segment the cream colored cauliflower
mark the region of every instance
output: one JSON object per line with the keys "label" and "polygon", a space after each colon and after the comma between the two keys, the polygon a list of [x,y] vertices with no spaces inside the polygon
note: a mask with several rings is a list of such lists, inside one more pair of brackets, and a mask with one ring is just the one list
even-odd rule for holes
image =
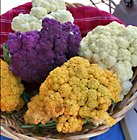
{"label": "cream colored cauliflower", "polygon": [[65,2],[62,0],[32,0],[32,7],[42,7],[46,9],[47,9],[47,13],[55,12],[56,11],[60,9],[61,10],[66,9]]}
{"label": "cream colored cauliflower", "polygon": [[72,15],[69,11],[65,10],[59,10],[55,12],[53,12],[50,14],[49,15],[58,21],[62,22],[60,23],[64,23],[68,21],[69,21],[73,23],[74,21],[74,19]]}
{"label": "cream colored cauliflower", "polygon": [[[84,120],[88,117],[90,117],[92,122],[96,124],[106,124],[111,126],[115,124],[115,120],[107,113],[108,109],[112,103],[111,100],[113,100],[116,104],[120,100],[119,96],[121,91],[120,82],[116,74],[108,70],[104,70],[96,64],[90,64],[88,60],[80,57],[73,57],[65,63],[60,67],[58,67],[52,71],[50,73],[46,80],[41,84],[40,88],[40,92],[37,96],[32,98],[32,101],[28,105],[28,110],[24,116],[25,122],[29,124],[33,124],[46,123],[46,118],[50,119],[51,118],[57,120],[58,124],[57,125],[57,129],[59,132],[68,133],[76,132],[81,130],[84,123]],[[102,111],[104,113],[101,115]],[[95,115],[92,113],[95,112]]]}
{"label": "cream colored cauliflower", "polygon": [[28,14],[19,14],[17,17],[13,18],[11,25],[13,30],[16,31],[24,32],[34,30],[36,29],[40,31],[42,27],[41,21],[32,15]]}
{"label": "cream colored cauliflower", "polygon": [[49,18],[53,18],[62,23],[69,22],[67,21],[73,22],[74,20],[73,16],[72,15],[69,11],[66,10],[65,2],[62,0],[32,0],[32,6],[31,10],[29,14],[19,14],[18,16],[14,17],[11,24],[12,26],[12,30],[17,31],[24,32],[34,30],[41,30],[42,26],[42,20],[47,17]]}
{"label": "cream colored cauliflower", "polygon": [[42,19],[47,16],[47,9],[42,7],[32,7],[31,10],[30,15],[32,15],[37,18],[40,19]]}
{"label": "cream colored cauliflower", "polygon": [[132,85],[132,84],[129,80],[131,79],[133,74],[132,67],[136,67],[137,65],[137,27],[132,26],[128,26],[126,27],[116,22],[113,22],[105,26],[99,26],[97,27],[93,30],[88,33],[86,37],[82,40],[79,52],[79,55],[87,59],[91,62],[99,64],[102,68],[105,68],[113,71],[117,73],[119,78],[120,78],[122,87],[123,89],[121,95],[121,99],[127,94]]}

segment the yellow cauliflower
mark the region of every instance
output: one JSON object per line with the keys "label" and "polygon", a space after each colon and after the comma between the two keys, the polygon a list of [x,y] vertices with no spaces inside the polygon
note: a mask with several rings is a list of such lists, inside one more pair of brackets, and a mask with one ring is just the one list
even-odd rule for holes
{"label": "yellow cauliflower", "polygon": [[52,71],[50,73],[46,80],[41,84],[40,88],[40,92],[37,96],[32,98],[32,101],[28,105],[28,110],[24,117],[26,123],[31,124],[45,123],[52,118],[56,120],[58,123],[56,128],[59,132],[68,133],[76,132],[81,130],[83,125],[86,118],[90,118],[90,121],[97,125],[102,124],[106,124],[111,126],[115,124],[115,120],[106,112],[111,104],[111,100],[114,100],[115,103],[120,101],[120,95],[121,89],[120,82],[116,75],[112,72],[101,68],[96,64],[90,64],[88,60],[80,57],[74,57],[65,63],[60,67],[58,67]]}
{"label": "yellow cauliflower", "polygon": [[21,84],[21,80],[20,79],[15,77],[9,69],[8,64],[2,60],[0,60],[1,61],[1,65],[0,69],[1,73],[0,75],[1,83],[0,92],[1,90],[0,94],[1,102],[1,107],[0,107],[2,112],[7,112],[9,113],[14,111],[18,111],[23,107],[24,103],[23,99],[20,97],[22,94],[24,90],[24,86]]}

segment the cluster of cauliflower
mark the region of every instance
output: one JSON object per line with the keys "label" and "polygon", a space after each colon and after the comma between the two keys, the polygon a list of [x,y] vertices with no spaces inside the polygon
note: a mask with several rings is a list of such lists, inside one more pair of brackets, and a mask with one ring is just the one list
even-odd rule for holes
{"label": "cluster of cauliflower", "polygon": [[5,44],[6,45],[11,56],[10,65],[10,69],[13,73],[14,74],[19,77],[23,80],[28,83],[39,83],[43,82],[48,75],[50,71],[57,67],[58,66],[60,66],[65,62],[72,57],[76,56],[79,48],[80,47],[81,35],[80,31],[78,26],[75,25],[70,22],[67,22],[62,24],[54,19],[45,18],[42,22],[42,27],[41,31],[34,30],[23,33],[19,32],[9,34],[9,37]]}
{"label": "cluster of cauliflower", "polygon": [[28,109],[24,117],[25,123],[30,124],[38,124],[40,123],[45,124],[52,118],[58,122],[56,127],[59,132],[68,133],[76,132],[81,130],[83,125],[86,118],[90,118],[90,121],[97,125],[97,126],[101,124],[106,124],[111,126],[115,124],[115,120],[107,113],[107,111],[112,102],[110,101],[113,100],[116,104],[120,100],[119,96],[121,91],[120,81],[117,77],[117,75],[112,72],[108,70],[104,70],[96,64],[90,64],[88,60],[77,56],[72,58],[66,62],[60,67],[58,67],[52,71],[50,73],[44,82],[40,85],[40,91],[38,95],[34,96],[28,104]]}
{"label": "cluster of cauliflower", "polygon": [[126,27],[116,22],[112,22],[106,26],[99,26],[97,27],[93,30],[88,33],[86,37],[82,39],[79,52],[79,55],[87,59],[92,63],[96,63],[100,65],[102,68],[111,70],[117,74],[121,81],[122,89],[121,95],[120,96],[122,100],[125,94],[126,95],[130,89],[132,85],[132,84],[129,80],[131,79],[133,74],[132,67],[136,67],[137,65],[137,27],[132,26],[128,26]]}
{"label": "cluster of cauliflower", "polygon": [[14,111],[18,111],[23,107],[24,103],[23,99],[20,97],[23,93],[24,89],[24,86],[22,84],[20,79],[15,77],[9,69],[9,67],[7,63],[0,59],[0,73],[1,71],[0,76],[1,85],[0,88],[0,93],[1,105],[0,107],[1,111],[10,113]]}
{"label": "cluster of cauliflower", "polygon": [[67,133],[73,133],[82,130],[82,127],[85,123],[85,119],[97,126],[104,124],[111,126],[115,124],[116,120],[111,117],[108,112],[109,107],[114,103],[121,101],[131,88],[132,84],[130,81],[133,75],[132,67],[137,67],[137,27],[131,26],[126,27],[116,22],[112,22],[106,26],[98,26],[87,34],[87,36],[82,39],[79,27],[73,24],[73,18],[71,13],[66,10],[65,2],[62,0],[32,0],[32,7],[29,14],[20,14],[12,20],[12,28],[16,33],[10,33],[8,39],[5,43],[6,46],[10,55],[10,61],[9,65],[1,59],[1,73],[0,77],[1,81],[0,93],[1,103],[1,111],[11,113],[14,111],[18,111],[24,106],[24,102],[21,96],[23,94],[24,88],[20,80],[22,80],[29,84],[30,83],[41,84],[38,94],[30,99],[32,100],[28,104],[28,109],[24,116],[25,124],[45,124],[51,120],[57,121],[56,129],[57,127],[58,132]]}
{"label": "cluster of cauliflower", "polygon": [[72,15],[69,11],[66,10],[65,2],[62,0],[32,0],[32,7],[30,13],[31,14],[20,14],[14,18],[13,19],[11,25],[13,30],[15,31],[19,31],[24,32],[32,30],[36,30],[40,31],[42,27],[42,21],[45,17],[52,18],[57,19],[55,20],[62,22],[60,23],[64,23],[68,21],[69,21],[73,23],[74,19]]}

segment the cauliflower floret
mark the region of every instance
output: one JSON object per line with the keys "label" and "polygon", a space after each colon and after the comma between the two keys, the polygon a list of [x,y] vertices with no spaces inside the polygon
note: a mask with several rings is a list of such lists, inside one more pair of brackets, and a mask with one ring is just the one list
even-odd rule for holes
{"label": "cauliflower floret", "polygon": [[50,116],[46,113],[48,112],[45,112],[45,104],[43,102],[43,96],[35,95],[37,96],[35,96],[31,98],[31,102],[28,103],[28,109],[24,116],[24,119],[26,123],[35,124],[37,124],[41,122],[43,124],[44,124],[48,121],[50,120]]}
{"label": "cauliflower floret", "polygon": [[49,15],[58,21],[62,22],[60,23],[65,23],[65,22],[69,21],[73,23],[74,19],[72,15],[69,11],[65,10],[57,10],[59,11],[53,12],[50,14]]}
{"label": "cauliflower floret", "polygon": [[66,115],[70,115],[77,116],[78,112],[80,107],[76,100],[72,100],[67,98],[65,99],[64,100],[64,106],[65,110],[64,113]]}
{"label": "cauliflower floret", "polygon": [[124,98],[124,94],[125,96],[130,89],[131,89],[132,85],[131,81],[126,81],[121,83],[123,84],[121,85],[122,89],[125,89],[123,90],[122,91],[122,92],[120,96],[122,96],[119,98],[123,99]]}
{"label": "cauliflower floret", "polygon": [[[124,85],[125,81],[127,83],[132,78],[133,74],[132,67],[136,67],[137,65],[137,27],[132,26],[128,26],[126,27],[116,22],[113,22],[105,26],[99,26],[87,34],[87,36],[81,41],[81,45],[79,51],[79,55],[87,59],[92,63],[96,63],[100,65],[103,68],[111,70],[116,73],[117,73],[121,81],[121,85]],[[122,86],[123,90],[121,94],[121,98],[122,97],[124,92],[124,95],[128,93],[126,86]],[[131,84],[132,83],[128,84],[131,85]]]}
{"label": "cauliflower floret", "polygon": [[[87,118],[90,117],[91,113],[91,111],[90,107],[89,107],[85,105],[86,106],[81,107],[79,111],[79,116],[83,118]],[[92,101],[93,101],[93,100],[92,99]]]}
{"label": "cauliflower floret", "polygon": [[58,116],[63,114],[64,112],[63,99],[59,93],[58,92],[54,92],[51,90],[52,91],[48,91],[48,93],[46,97],[45,96],[43,100],[45,104],[45,110],[47,111],[47,115],[48,114],[52,117],[58,117]]}
{"label": "cauliflower floret", "polygon": [[[36,114],[42,114],[43,111],[51,117],[58,121],[57,128],[58,132],[69,133],[75,132],[81,130],[85,119],[88,117],[92,118],[92,121],[97,121],[95,123],[112,125],[115,123],[111,117],[107,113],[108,108],[111,104],[112,99],[116,104],[120,100],[119,96],[121,91],[120,82],[116,75],[112,72],[101,68],[96,64],[90,64],[88,60],[80,57],[73,57],[65,63],[60,67],[58,67],[52,71],[50,73],[46,79],[40,87],[40,92],[39,96],[41,96],[41,102],[44,107],[41,112],[37,111],[38,104],[35,106]],[[37,123],[40,123],[42,119],[39,119],[39,115],[32,115],[29,113],[24,121],[27,123],[35,123],[37,122],[33,120],[39,120]],[[31,103],[29,103],[27,112],[31,111]],[[96,116],[92,114],[96,108],[98,111]],[[98,116],[103,111],[103,117]],[[32,117],[38,117],[38,119]],[[97,117],[99,119],[94,119]],[[28,119],[31,118],[31,120]],[[101,123],[100,122],[101,119]]]}
{"label": "cauliflower floret", "polygon": [[11,25],[13,30],[15,31],[19,31],[24,32],[34,30],[36,29],[40,31],[42,27],[41,21],[39,20],[35,17],[29,14],[20,14],[14,18],[13,19]]}
{"label": "cauliflower floret", "polygon": [[131,64],[128,60],[126,64],[126,61],[124,64],[124,61],[119,61],[119,63],[118,61],[112,69],[114,71],[118,73],[116,74],[118,74],[120,79],[121,79],[122,82],[129,81],[129,79],[131,79],[133,74],[132,67],[131,68]]}
{"label": "cauliflower floret", "polygon": [[50,13],[58,10],[61,9],[61,10],[66,9],[65,2],[62,0],[32,0],[32,6],[35,7],[42,7],[46,9],[47,9],[47,13]]}
{"label": "cauliflower floret", "polygon": [[59,120],[59,121],[57,125],[57,130],[60,132],[67,133],[71,133],[79,131],[81,131],[82,127],[82,126],[84,123],[84,119],[75,117],[73,116],[64,115],[60,117]]}
{"label": "cauliflower floret", "polygon": [[32,7],[31,10],[30,15],[31,15],[39,19],[44,19],[42,18],[46,17],[47,13],[47,9],[46,9],[42,7]]}
{"label": "cauliflower floret", "polygon": [[23,99],[20,97],[22,94],[24,90],[24,86],[21,84],[21,80],[13,75],[11,71],[10,71],[7,63],[2,60],[0,60],[1,65],[0,70],[1,71],[0,75],[1,85],[0,89],[1,107],[0,107],[2,112],[6,112],[10,113],[14,111],[18,111],[23,107],[24,103]]}
{"label": "cauliflower floret", "polygon": [[112,116],[111,118],[108,113],[102,110],[93,110],[91,113],[91,117],[90,115],[91,119],[96,126],[103,124],[108,124],[106,125],[113,126],[116,122],[114,118],[113,120]]}

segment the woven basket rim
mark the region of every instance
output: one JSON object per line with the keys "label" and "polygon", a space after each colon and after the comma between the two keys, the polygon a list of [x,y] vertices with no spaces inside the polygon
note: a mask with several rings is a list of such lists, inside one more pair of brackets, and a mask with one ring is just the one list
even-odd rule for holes
{"label": "woven basket rim", "polygon": [[[62,140],[66,139],[70,140],[74,139],[72,140],[86,139],[103,134],[111,128],[110,126],[104,125],[98,127],[93,130],[92,130],[85,134],[75,135],[76,136],[71,136],[64,138],[58,139],[42,137],[35,136],[31,136],[31,137],[24,134],[13,131],[11,128],[6,126],[6,123],[11,123],[12,126],[12,123],[10,122],[6,122],[4,126],[2,123],[1,128],[1,135],[2,135],[9,138],[16,140],[20,139],[21,140]],[[117,122],[118,122],[123,119],[125,115],[128,111],[129,110],[136,104],[137,100],[137,82],[135,82],[132,87],[128,94],[124,97],[124,100],[119,103],[118,104],[118,105],[121,109],[111,115],[116,121]],[[66,3],[66,6],[69,7],[77,7],[84,6],[84,4],[76,3]],[[135,71],[132,80],[134,80],[137,76],[137,68],[136,66]],[[1,120],[4,120],[2,119],[6,116],[1,115]]]}

